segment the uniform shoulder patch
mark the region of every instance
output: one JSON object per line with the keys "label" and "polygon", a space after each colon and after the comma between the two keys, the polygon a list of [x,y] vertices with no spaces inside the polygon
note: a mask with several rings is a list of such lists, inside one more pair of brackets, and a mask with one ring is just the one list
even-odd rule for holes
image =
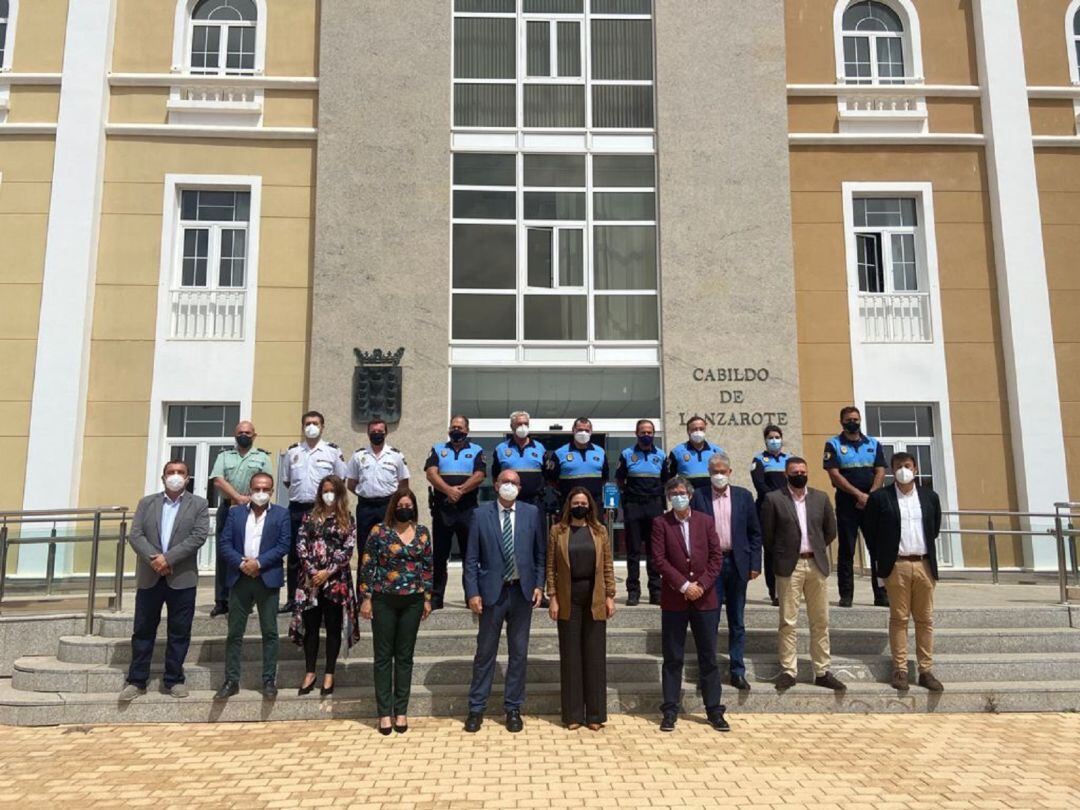
{"label": "uniform shoulder patch", "polygon": [[288,449],[291,450],[291,449],[296,448],[300,446],[300,442],[296,442],[296,443],[289,445]]}
{"label": "uniform shoulder patch", "polygon": [[330,447],[331,447],[335,449],[339,449],[338,445],[332,442],[326,441],[328,442],[324,442]]}
{"label": "uniform shoulder patch", "polygon": [[269,455],[268,451],[262,448],[256,448],[258,452],[260,452],[264,454],[265,455]]}
{"label": "uniform shoulder patch", "polygon": [[394,452],[399,453],[401,452],[396,448],[392,446],[388,446],[387,450],[388,449]]}

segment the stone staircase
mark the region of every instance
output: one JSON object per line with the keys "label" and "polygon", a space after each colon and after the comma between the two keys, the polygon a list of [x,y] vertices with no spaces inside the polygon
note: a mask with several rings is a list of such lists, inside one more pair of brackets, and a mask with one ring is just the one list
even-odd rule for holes
{"label": "stone staircase", "polygon": [[[754,688],[744,695],[725,687],[725,704],[733,712],[1080,711],[1080,630],[1070,626],[1079,617],[1066,606],[946,608],[936,611],[935,670],[947,690],[934,696],[915,686],[903,696],[890,688],[886,610],[871,607],[831,608],[833,671],[850,685],[846,694],[837,695],[807,683],[811,680],[804,615],[800,632],[800,685],[781,695],[769,683],[779,672],[776,657],[776,608],[757,604],[747,606],[747,676]],[[101,614],[94,636],[61,636],[55,656],[28,656],[16,659],[10,681],[0,680],[0,723],[14,725],[291,720],[333,717],[374,717],[370,634],[339,662],[335,695],[330,699],[295,694],[304,670],[302,651],[286,638],[287,617],[280,617],[279,698],[266,702],[258,692],[260,645],[255,617],[249,622],[241,694],[218,705],[210,697],[223,680],[225,618],[211,619],[202,612],[195,620],[186,670],[191,696],[181,701],[159,693],[164,640],[159,639],[148,694],[125,706],[116,702],[130,656],[131,614]],[[415,715],[464,715],[476,632],[475,620],[465,608],[453,607],[435,613],[421,630],[416,652],[411,713]],[[656,713],[660,698],[660,616],[656,607],[620,608],[608,629],[609,710]],[[534,715],[559,713],[559,667],[556,629],[543,611],[535,613],[531,638],[526,711]],[[693,712],[702,709],[694,684],[696,665],[691,651],[687,660],[684,705]],[[501,656],[489,712],[499,713],[505,656]],[[721,625],[721,649],[726,648],[726,629]],[[726,678],[726,655],[721,667]]]}

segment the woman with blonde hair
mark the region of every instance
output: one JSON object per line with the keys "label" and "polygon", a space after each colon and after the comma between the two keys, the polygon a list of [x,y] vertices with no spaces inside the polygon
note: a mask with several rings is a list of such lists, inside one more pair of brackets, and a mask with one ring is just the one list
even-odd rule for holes
{"label": "woman with blonde hair", "polygon": [[359,639],[356,598],[352,582],[350,562],[356,545],[356,526],[347,502],[344,480],[335,475],[328,475],[320,481],[318,498],[313,509],[305,516],[298,533],[296,551],[299,563],[299,582],[293,598],[295,606],[289,634],[293,641],[305,649],[306,675],[298,691],[301,696],[310,693],[315,686],[320,626],[326,626],[326,665],[321,696],[333,694],[336,665],[344,632],[350,648]]}
{"label": "woman with blonde hair", "polygon": [[549,613],[551,619],[557,621],[560,656],[562,720],[573,731],[585,723],[592,730],[599,730],[606,721],[606,622],[615,612],[615,586],[612,552],[607,531],[598,519],[595,502],[586,488],[576,487],[568,494],[560,518],[550,529],[546,569],[546,591],[550,600]]}

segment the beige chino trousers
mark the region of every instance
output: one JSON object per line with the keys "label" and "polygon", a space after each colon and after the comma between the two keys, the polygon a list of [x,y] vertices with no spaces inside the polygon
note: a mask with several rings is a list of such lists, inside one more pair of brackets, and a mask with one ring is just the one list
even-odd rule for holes
{"label": "beige chino trousers", "polygon": [[831,661],[828,621],[827,576],[821,573],[814,560],[800,558],[791,577],[776,576],[777,595],[780,603],[778,640],[779,644],[779,658],[782,669],[793,677],[797,674],[796,628],[800,604],[805,596],[811,638],[810,651],[815,677],[820,677],[829,672]]}

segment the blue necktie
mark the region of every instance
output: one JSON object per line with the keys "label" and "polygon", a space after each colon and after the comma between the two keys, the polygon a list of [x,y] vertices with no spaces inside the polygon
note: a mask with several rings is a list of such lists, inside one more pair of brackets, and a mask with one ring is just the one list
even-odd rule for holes
{"label": "blue necktie", "polygon": [[509,510],[502,510],[503,517],[502,526],[502,549],[504,560],[504,580],[508,582],[518,578],[514,549],[513,530],[511,522]]}

